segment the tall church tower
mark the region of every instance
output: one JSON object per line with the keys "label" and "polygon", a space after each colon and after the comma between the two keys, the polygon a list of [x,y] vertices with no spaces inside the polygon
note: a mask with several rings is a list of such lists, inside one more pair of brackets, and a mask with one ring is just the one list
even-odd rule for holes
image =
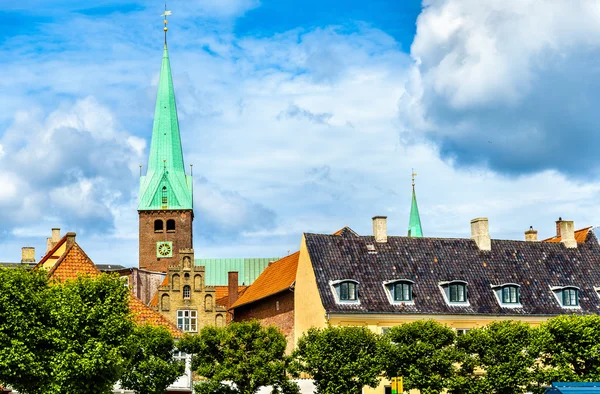
{"label": "tall church tower", "polygon": [[147,270],[167,272],[168,267],[179,263],[179,250],[192,248],[193,196],[192,176],[185,173],[185,171],[173,84],[166,40],[166,18],[165,21],[165,41],[155,111],[150,150],[146,175],[140,177],[139,203],[138,207],[139,221],[139,267]]}

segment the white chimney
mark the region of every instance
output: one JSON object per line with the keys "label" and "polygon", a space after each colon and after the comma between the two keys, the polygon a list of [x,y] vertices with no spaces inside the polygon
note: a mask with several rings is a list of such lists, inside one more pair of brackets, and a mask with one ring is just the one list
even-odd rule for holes
{"label": "white chimney", "polygon": [[387,216],[376,216],[372,218],[373,224],[373,233],[376,242],[381,243],[387,243]]}
{"label": "white chimney", "polygon": [[538,231],[533,229],[532,225],[531,227],[530,225],[530,229],[526,231],[525,232],[525,240],[529,242],[536,242],[537,240],[537,235]]}
{"label": "white chimney", "polygon": [[574,236],[574,221],[558,220],[557,225],[560,231],[561,241],[567,248],[577,248],[577,243]]}
{"label": "white chimney", "polygon": [[34,263],[35,261],[35,248],[33,247],[22,247],[22,254],[21,263]]}
{"label": "white chimney", "polygon": [[476,243],[479,249],[483,251],[491,251],[491,237],[490,239],[488,220],[487,218],[476,218],[471,221],[471,237]]}

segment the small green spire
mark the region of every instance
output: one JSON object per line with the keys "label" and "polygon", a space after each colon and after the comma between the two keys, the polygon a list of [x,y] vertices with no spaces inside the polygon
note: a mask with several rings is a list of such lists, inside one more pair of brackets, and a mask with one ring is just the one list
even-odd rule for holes
{"label": "small green spire", "polygon": [[412,177],[412,199],[408,230],[408,237],[423,237],[421,223],[418,208],[416,197],[414,179],[417,174],[413,170]]}
{"label": "small green spire", "polygon": [[193,208],[192,177],[185,174],[184,164],[173,84],[167,47],[165,42],[158,88],[149,158],[146,175],[141,177],[138,210],[177,210]]}

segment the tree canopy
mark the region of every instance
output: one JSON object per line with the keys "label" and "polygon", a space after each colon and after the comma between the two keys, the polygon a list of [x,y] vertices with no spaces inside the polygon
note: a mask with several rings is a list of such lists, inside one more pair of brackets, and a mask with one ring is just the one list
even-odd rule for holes
{"label": "tree canopy", "polygon": [[225,327],[206,326],[196,335],[188,335],[179,342],[179,349],[192,354],[192,369],[204,379],[194,386],[197,393],[230,393],[251,394],[255,393],[263,386],[272,386],[274,393],[294,394],[298,392],[298,386],[288,379],[287,372],[289,357],[285,356],[286,342],[285,336],[275,327],[263,327],[256,321],[249,322],[234,322]]}
{"label": "tree canopy", "polygon": [[381,366],[378,351],[379,336],[365,327],[334,327],[330,326],[323,329],[310,328],[299,340],[297,348],[294,352],[296,371],[306,373],[314,379],[318,394],[352,394],[361,392],[363,386],[376,387],[379,383],[378,377],[381,371]]}

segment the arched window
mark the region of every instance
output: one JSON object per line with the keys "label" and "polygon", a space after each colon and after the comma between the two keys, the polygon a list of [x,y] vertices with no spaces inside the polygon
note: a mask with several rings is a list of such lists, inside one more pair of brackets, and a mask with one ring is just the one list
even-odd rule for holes
{"label": "arched window", "polygon": [[163,294],[161,298],[161,310],[164,311],[169,311],[170,307],[170,298],[168,294]]}
{"label": "arched window", "polygon": [[399,279],[386,282],[383,283],[388,292],[390,301],[393,303],[398,303],[413,302],[413,286],[414,282],[410,280],[406,279]]}
{"label": "arched window", "polygon": [[159,219],[158,219],[154,221],[154,231],[157,232],[163,232],[164,226],[163,220]]}
{"label": "arched window", "polygon": [[175,220],[173,219],[169,219],[168,221],[167,219],[166,228],[167,232],[174,232],[176,228],[175,224]]}
{"label": "arched window", "polygon": [[451,304],[468,305],[467,290],[467,282],[460,280],[455,280],[453,281],[440,283],[440,286],[444,292],[447,303]]}
{"label": "arched window", "polygon": [[172,277],[172,289],[175,290],[180,290],[180,278],[178,274],[174,274]]}
{"label": "arched window", "polygon": [[213,307],[212,304],[212,297],[211,295],[207,295],[205,298],[205,310],[208,311],[212,311]]}
{"label": "arched window", "polygon": [[224,320],[222,315],[221,314],[217,314],[219,315],[216,315],[215,323],[217,327],[223,327],[224,325]]}
{"label": "arched window", "polygon": [[185,285],[183,288],[183,298],[185,299],[189,299],[191,295],[191,290],[189,285]]}
{"label": "arched window", "polygon": [[569,308],[579,308],[579,293],[580,289],[575,286],[555,286],[551,288],[555,296],[559,302],[562,307]]}
{"label": "arched window", "polygon": [[358,282],[354,280],[350,279],[344,279],[330,282],[333,288],[335,296],[339,302],[346,303],[359,303],[358,292]]}
{"label": "arched window", "polygon": [[520,300],[520,285],[515,283],[507,283],[495,286],[491,286],[495,293],[501,307],[521,307]]}
{"label": "arched window", "polygon": [[162,206],[166,208],[167,204],[168,206],[167,193],[167,187],[165,186],[163,186],[162,191]]}

